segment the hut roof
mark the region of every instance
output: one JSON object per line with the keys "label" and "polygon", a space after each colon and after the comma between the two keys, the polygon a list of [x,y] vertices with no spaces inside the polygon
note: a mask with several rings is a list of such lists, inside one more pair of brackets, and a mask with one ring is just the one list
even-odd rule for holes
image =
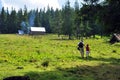
{"label": "hut roof", "polygon": [[120,40],[120,34],[115,34],[116,37],[119,42]]}
{"label": "hut roof", "polygon": [[31,27],[31,31],[40,32],[46,32],[45,27]]}
{"label": "hut roof", "polygon": [[120,34],[113,34],[113,35],[110,40],[110,43],[120,42]]}

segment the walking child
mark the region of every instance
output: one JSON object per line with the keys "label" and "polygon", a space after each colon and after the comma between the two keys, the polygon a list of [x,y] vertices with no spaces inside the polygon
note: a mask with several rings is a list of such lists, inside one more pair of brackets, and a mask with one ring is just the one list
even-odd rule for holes
{"label": "walking child", "polygon": [[89,56],[90,50],[88,43],[86,46],[86,58],[90,57]]}

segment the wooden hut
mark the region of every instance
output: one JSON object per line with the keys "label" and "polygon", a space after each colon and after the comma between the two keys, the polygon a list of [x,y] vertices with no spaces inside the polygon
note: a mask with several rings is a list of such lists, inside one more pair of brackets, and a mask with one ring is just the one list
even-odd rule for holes
{"label": "wooden hut", "polygon": [[30,31],[29,34],[32,35],[39,35],[47,33],[46,32],[45,27],[30,27]]}
{"label": "wooden hut", "polygon": [[120,42],[120,34],[113,34],[110,40],[110,44],[111,42],[112,44],[116,42]]}

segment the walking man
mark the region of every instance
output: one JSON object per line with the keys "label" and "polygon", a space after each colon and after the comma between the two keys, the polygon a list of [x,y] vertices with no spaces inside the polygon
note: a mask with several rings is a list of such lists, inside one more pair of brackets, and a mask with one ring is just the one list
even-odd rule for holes
{"label": "walking man", "polygon": [[78,44],[78,48],[80,52],[82,58],[84,58],[84,44],[82,39]]}

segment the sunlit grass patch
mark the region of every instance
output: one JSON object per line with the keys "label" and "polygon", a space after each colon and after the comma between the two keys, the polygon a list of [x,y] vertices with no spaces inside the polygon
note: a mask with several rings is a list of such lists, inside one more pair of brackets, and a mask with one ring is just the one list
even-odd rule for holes
{"label": "sunlit grass patch", "polygon": [[[84,38],[84,41],[85,45],[88,44],[90,45],[90,57],[87,59],[82,59],[80,55],[80,53],[77,49],[77,45],[80,40],[70,40],[64,39],[63,41],[61,37],[57,37],[57,35],[50,34],[37,36],[36,37],[32,36],[25,35],[21,36],[13,34],[7,34],[5,35],[0,35],[0,79],[2,80],[2,78],[10,76],[21,75],[28,75],[33,80],[51,80],[49,79],[56,80],[78,80],[76,79],[85,80],[100,80],[100,79],[119,80],[119,75],[118,77],[120,66],[120,44],[118,43],[112,44],[114,45],[109,44],[106,40],[107,37],[100,38],[100,37],[96,39],[91,38],[87,39]],[[110,73],[111,77],[107,75],[110,75],[106,73]],[[112,76],[113,75],[115,75],[116,73],[116,77]],[[113,68],[112,72],[110,70]],[[107,76],[106,78],[104,77]]]}

